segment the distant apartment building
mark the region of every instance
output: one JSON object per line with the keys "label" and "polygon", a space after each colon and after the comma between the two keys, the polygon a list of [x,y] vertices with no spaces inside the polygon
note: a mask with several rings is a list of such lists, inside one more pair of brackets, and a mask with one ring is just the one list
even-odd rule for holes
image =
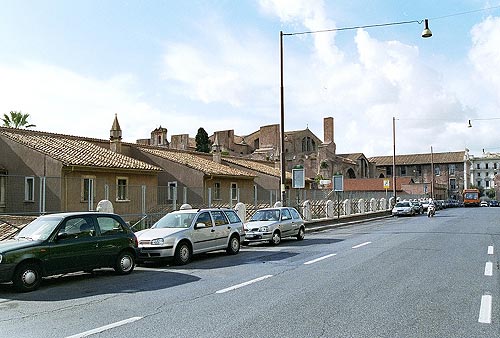
{"label": "distant apartment building", "polygon": [[481,187],[486,190],[492,189],[496,189],[495,179],[496,175],[500,172],[500,153],[493,153],[487,152],[482,154],[482,156],[471,156],[470,179],[471,184],[478,187]]}

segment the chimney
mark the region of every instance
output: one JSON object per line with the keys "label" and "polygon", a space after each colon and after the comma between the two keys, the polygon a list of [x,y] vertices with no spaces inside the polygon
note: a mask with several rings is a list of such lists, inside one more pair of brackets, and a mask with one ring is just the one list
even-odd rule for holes
{"label": "chimney", "polygon": [[328,117],[324,118],[324,144],[334,143],[334,121],[333,117]]}
{"label": "chimney", "polygon": [[214,142],[212,146],[213,160],[215,162],[220,164],[221,162],[221,147],[219,143],[218,137],[218,133],[216,131],[215,135]]}
{"label": "chimney", "polygon": [[117,114],[115,114],[115,118],[113,122],[113,124],[110,131],[110,150],[117,153],[121,153],[122,149],[122,142],[121,144],[122,136],[122,131],[117,118]]}

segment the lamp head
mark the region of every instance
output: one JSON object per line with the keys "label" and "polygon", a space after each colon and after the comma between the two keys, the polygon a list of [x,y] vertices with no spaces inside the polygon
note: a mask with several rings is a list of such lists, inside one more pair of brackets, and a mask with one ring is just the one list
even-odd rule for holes
{"label": "lamp head", "polygon": [[468,128],[472,128],[471,120],[468,120]]}
{"label": "lamp head", "polygon": [[425,19],[424,22],[424,29],[421,36],[424,38],[428,38],[432,36],[432,33],[430,29],[429,28],[428,23],[428,19]]}

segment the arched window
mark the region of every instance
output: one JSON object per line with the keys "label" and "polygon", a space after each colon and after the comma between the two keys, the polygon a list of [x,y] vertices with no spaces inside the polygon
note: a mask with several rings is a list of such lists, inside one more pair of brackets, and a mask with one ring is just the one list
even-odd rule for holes
{"label": "arched window", "polygon": [[304,137],[302,140],[302,152],[308,152],[315,151],[316,149],[315,141],[309,137]]}
{"label": "arched window", "polygon": [[356,176],[354,171],[351,167],[349,170],[348,168],[347,174],[348,178],[352,179],[356,178]]}

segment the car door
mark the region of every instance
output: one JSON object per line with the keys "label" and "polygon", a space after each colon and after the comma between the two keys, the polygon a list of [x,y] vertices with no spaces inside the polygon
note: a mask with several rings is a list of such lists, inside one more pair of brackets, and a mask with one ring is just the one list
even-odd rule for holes
{"label": "car door", "polygon": [[[215,228],[209,211],[203,211],[198,214],[193,229],[191,239],[192,237],[193,251],[195,253],[208,251],[214,249],[216,246],[216,239]],[[204,226],[200,226],[201,223]]]}
{"label": "car door", "polygon": [[292,216],[288,208],[283,208],[285,209],[281,209],[281,220],[280,225],[282,237],[291,236],[293,233],[293,221]]}
{"label": "car door", "polygon": [[109,215],[98,215],[95,217],[99,232],[99,236],[97,239],[97,250],[99,258],[99,263],[101,267],[113,266],[118,255],[123,248],[130,246],[129,239],[126,235],[127,231],[121,223],[115,218]]}
{"label": "car door", "polygon": [[219,248],[223,248],[227,247],[228,241],[231,231],[231,227],[227,218],[222,210],[217,210],[215,211],[211,211],[212,217],[214,221],[215,227],[215,234],[216,246]]}
{"label": "car door", "polygon": [[292,216],[292,231],[291,235],[297,235],[300,228],[304,223],[300,216],[300,214],[294,208],[290,208],[289,210]]}
{"label": "car door", "polygon": [[68,217],[62,222],[57,231],[57,235],[53,238],[50,244],[50,253],[48,261],[46,263],[46,267],[48,274],[52,274],[73,271],[85,270],[96,265],[98,261],[98,257],[96,235],[95,227],[91,216],[79,215],[81,216]]}

